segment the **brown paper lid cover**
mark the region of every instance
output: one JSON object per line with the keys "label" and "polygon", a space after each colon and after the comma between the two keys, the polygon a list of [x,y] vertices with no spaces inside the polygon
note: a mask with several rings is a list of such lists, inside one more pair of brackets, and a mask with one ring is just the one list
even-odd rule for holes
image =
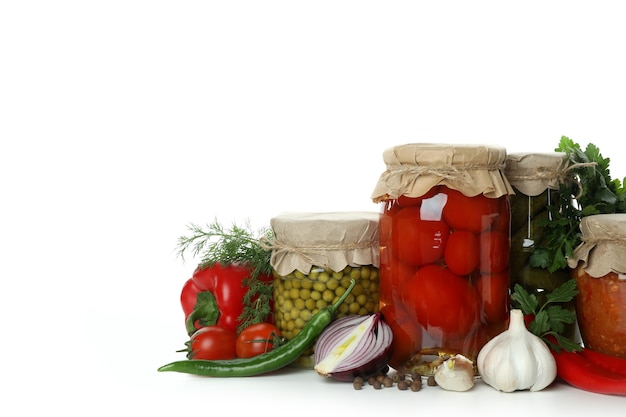
{"label": "brown paper lid cover", "polygon": [[617,273],[620,279],[626,279],[626,242],[626,213],[618,214],[602,214],[585,216],[581,219],[580,228],[582,235],[582,243],[574,250],[572,258],[568,258],[568,264],[572,269],[580,265],[588,275],[598,278],[606,275],[611,272]]}
{"label": "brown paper lid cover", "polygon": [[374,202],[378,202],[397,198],[403,195],[409,197],[420,197],[436,185],[444,185],[449,188],[457,190],[470,197],[482,194],[491,198],[497,198],[514,192],[503,172],[506,156],[506,149],[498,146],[426,143],[412,143],[389,148],[383,152],[383,159],[387,168],[381,175],[371,196]]}
{"label": "brown paper lid cover", "polygon": [[284,276],[296,270],[308,275],[313,266],[331,269],[338,272],[349,266],[353,267],[371,265],[379,268],[378,224],[379,214],[375,212],[288,212],[272,218],[270,222],[274,235],[274,241],[268,243],[271,250],[271,265],[278,274]]}
{"label": "brown paper lid cover", "polygon": [[555,152],[551,153],[511,153],[507,154],[506,165],[504,172],[510,184],[522,193],[528,196],[536,196],[541,194],[548,189],[553,190],[558,190],[560,185],[566,179],[569,160],[567,154],[562,152]]}

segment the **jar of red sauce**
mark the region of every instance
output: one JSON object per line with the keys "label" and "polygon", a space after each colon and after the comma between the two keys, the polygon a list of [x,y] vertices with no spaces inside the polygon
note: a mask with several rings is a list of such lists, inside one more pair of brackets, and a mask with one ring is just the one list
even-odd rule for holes
{"label": "jar of red sauce", "polygon": [[509,255],[510,251],[510,209],[509,196],[514,192],[503,173],[506,149],[495,146],[415,143],[389,148],[382,155],[387,168],[380,177],[371,198],[380,206],[379,234],[380,252],[380,310],[393,330],[394,340],[390,367],[428,376],[446,356],[460,353],[474,360],[480,349],[489,339],[505,330],[508,322],[510,303],[509,287],[510,283]]}
{"label": "jar of red sauce", "polygon": [[626,359],[626,214],[602,214],[586,216],[581,219],[580,228],[582,235],[582,242],[575,250],[572,257],[568,259],[579,293],[576,297],[576,307],[577,319],[582,341],[585,347],[604,354]]}

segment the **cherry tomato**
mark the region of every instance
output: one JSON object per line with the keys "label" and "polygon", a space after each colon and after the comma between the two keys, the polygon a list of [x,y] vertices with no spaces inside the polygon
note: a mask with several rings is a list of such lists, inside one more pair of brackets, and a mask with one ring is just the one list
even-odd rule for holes
{"label": "cherry tomato", "polygon": [[447,201],[443,209],[443,218],[450,227],[455,230],[465,230],[477,233],[489,229],[499,216],[499,199],[485,197],[482,193],[472,197],[467,197],[460,192],[452,189],[445,188],[441,190],[447,195]]}
{"label": "cherry tomato", "polygon": [[275,325],[268,323],[259,323],[253,324],[241,331],[236,340],[236,355],[240,358],[247,358],[256,356],[268,352],[274,348],[273,342],[275,338],[281,336],[281,332]]}
{"label": "cherry tomato", "polygon": [[392,244],[398,258],[402,261],[411,265],[417,266],[434,262],[442,258],[445,245],[450,231],[446,223],[441,220],[423,220],[420,214],[422,207],[411,206],[402,209],[393,217],[392,232]]}
{"label": "cherry tomato", "polygon": [[235,344],[236,340],[236,334],[231,330],[216,326],[207,326],[198,330],[191,335],[188,357],[190,359],[217,360],[234,359],[236,356]]}
{"label": "cherry tomato", "polygon": [[462,276],[470,274],[473,270],[477,268],[479,261],[479,243],[478,238],[473,232],[462,230],[458,230],[451,233],[447,241],[444,251],[444,256],[445,262],[449,269],[454,273]]}
{"label": "cherry tomato", "polygon": [[482,232],[479,238],[480,252],[480,258],[479,267],[481,273],[499,273],[504,271],[509,265],[510,243],[508,236],[503,233],[495,231]]}
{"label": "cherry tomato", "polygon": [[446,336],[451,337],[468,333],[477,323],[477,298],[475,289],[466,279],[454,274],[444,266],[436,264],[422,266],[404,285],[403,300],[408,309],[412,307],[419,323],[428,333],[436,337]]}
{"label": "cherry tomato", "polygon": [[501,323],[505,322],[509,316],[510,301],[509,287],[510,289],[510,281],[508,272],[494,274],[482,274],[476,282],[477,291],[482,300],[483,312],[483,316],[486,323]]}

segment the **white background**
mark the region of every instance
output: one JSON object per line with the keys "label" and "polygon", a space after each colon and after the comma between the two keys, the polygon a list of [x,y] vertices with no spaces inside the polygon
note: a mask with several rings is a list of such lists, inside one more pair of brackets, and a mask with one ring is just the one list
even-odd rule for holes
{"label": "white background", "polygon": [[310,374],[289,373],[263,378],[225,380],[156,373],[156,367],[179,358],[186,336],[177,296],[194,267],[193,259],[184,263],[174,255],[175,244],[190,223],[251,221],[255,227],[267,226],[271,217],[284,211],[378,210],[369,197],[383,168],[382,153],[388,147],[410,142],[477,143],[504,145],[508,151],[551,152],[564,134],[583,146],[594,142],[611,161],[611,174],[620,180],[626,176],[626,157],[621,150],[626,136],[625,13],[619,1],[449,1],[427,2],[385,1],[28,1],[0,2],[0,286],[0,377],[5,387],[0,398],[1,415],[30,415],[37,411],[67,415],[212,414],[218,409],[261,416],[282,412],[303,414],[452,411],[499,409],[513,416],[541,411],[574,415],[623,406],[623,399],[592,394],[558,384],[542,393],[501,394],[483,385],[463,395],[430,388],[419,393],[353,391],[350,385],[334,384]]}

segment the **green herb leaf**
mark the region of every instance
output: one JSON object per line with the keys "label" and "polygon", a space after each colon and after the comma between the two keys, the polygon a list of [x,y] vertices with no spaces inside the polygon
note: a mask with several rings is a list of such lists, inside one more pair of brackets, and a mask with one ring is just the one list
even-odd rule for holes
{"label": "green herb leaf", "polygon": [[545,311],[547,315],[548,319],[548,324],[550,329],[558,334],[562,334],[565,330],[565,325],[568,324],[574,323],[576,318],[575,314],[573,311],[565,309],[559,305],[553,305],[548,307]]}
{"label": "green herb leaf", "polygon": [[191,235],[178,237],[177,254],[182,260],[187,252],[191,252],[193,256],[200,257],[200,267],[206,267],[218,263],[223,265],[240,263],[249,265],[253,267],[260,266],[266,274],[272,271],[269,263],[270,253],[260,245],[259,241],[261,237],[271,238],[272,234],[271,229],[263,228],[257,231],[252,231],[249,220],[242,226],[234,224],[228,229],[224,228],[216,218],[212,223],[202,226],[192,223],[187,228]]}
{"label": "green herb leaf", "polygon": [[552,303],[565,303],[573,300],[575,296],[579,293],[576,286],[576,282],[574,279],[570,279],[546,295],[547,302]]}
{"label": "green herb leaf", "polygon": [[538,305],[538,301],[537,297],[533,294],[529,294],[520,284],[515,284],[514,291],[511,296],[512,300],[517,302],[517,308],[521,309],[524,315],[533,314],[537,312]]}
{"label": "green herb leaf", "polygon": [[511,296],[513,307],[518,308],[522,311],[524,315],[530,315],[534,317],[528,326],[528,330],[540,338],[546,343],[556,349],[564,349],[570,351],[580,350],[580,344],[571,340],[564,335],[566,328],[566,324],[574,323],[576,319],[576,312],[562,307],[559,303],[566,303],[572,301],[577,294],[576,283],[575,279],[570,279],[546,295],[546,300],[541,306],[536,296],[531,294],[519,284],[514,285],[514,291]]}
{"label": "green herb leaf", "polygon": [[534,319],[530,322],[529,326],[529,330],[534,334],[541,337],[545,334],[550,330],[550,326],[549,321],[548,312],[544,310],[536,313]]}
{"label": "green herb leaf", "polygon": [[550,334],[556,339],[556,343],[552,342],[549,338],[544,339],[554,350],[558,352],[562,349],[566,351],[580,351],[582,346],[578,343],[567,338],[562,335],[557,333]]}

